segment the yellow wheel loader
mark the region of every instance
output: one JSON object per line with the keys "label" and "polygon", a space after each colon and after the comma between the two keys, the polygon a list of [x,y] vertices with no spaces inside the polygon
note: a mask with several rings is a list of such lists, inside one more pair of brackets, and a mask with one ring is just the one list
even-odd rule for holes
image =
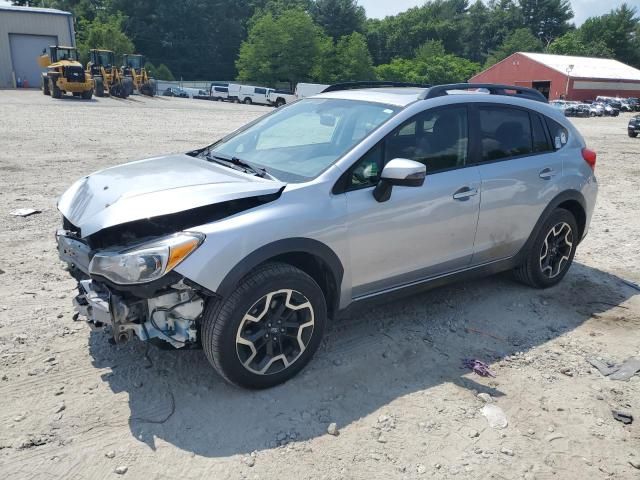
{"label": "yellow wheel loader", "polygon": [[115,65],[115,56],[113,51],[97,49],[93,49],[89,51],[89,62],[87,65],[87,72],[93,80],[96,96],[101,97],[106,94],[114,97],[127,98],[132,88],[131,84],[131,80],[123,77],[120,71]]}
{"label": "yellow wheel loader", "polygon": [[58,46],[49,46],[49,55],[46,54],[46,48],[38,59],[38,63],[41,68],[45,68],[48,70],[42,74],[41,82],[41,86],[43,93],[57,99],[61,98],[65,93],[71,93],[75,96],[85,99],[91,99],[94,91],[94,85],[91,77],[87,74],[78,60],[78,56],[76,48],[72,47]]}
{"label": "yellow wheel loader", "polygon": [[133,54],[123,54],[123,65],[121,68],[121,73],[122,77],[131,80],[132,90],[128,93],[133,93],[134,90],[143,95],[152,96],[156,95],[157,91],[157,85],[155,79],[149,77],[145,67],[146,60],[143,55]]}

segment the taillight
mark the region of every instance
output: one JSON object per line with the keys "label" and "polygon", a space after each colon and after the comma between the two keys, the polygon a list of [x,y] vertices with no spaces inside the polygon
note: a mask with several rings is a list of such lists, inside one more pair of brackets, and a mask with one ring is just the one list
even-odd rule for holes
{"label": "taillight", "polygon": [[585,160],[592,170],[595,170],[596,160],[596,156],[597,158],[596,152],[587,148],[583,148],[582,151],[582,155],[584,160]]}

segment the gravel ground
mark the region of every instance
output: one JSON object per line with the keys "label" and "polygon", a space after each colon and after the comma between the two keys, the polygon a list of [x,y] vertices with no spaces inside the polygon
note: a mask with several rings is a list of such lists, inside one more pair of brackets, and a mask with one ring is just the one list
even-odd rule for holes
{"label": "gravel ground", "polygon": [[[316,358],[299,377],[280,387],[257,393],[225,385],[199,351],[162,351],[134,342],[115,348],[107,343],[107,336],[71,319],[74,284],[58,261],[52,236],[59,223],[55,200],[76,178],[104,167],[157,154],[183,151],[203,145],[266,112],[268,108],[168,98],[97,99],[89,102],[72,99],[55,101],[34,91],[0,91],[0,373],[0,479],[184,478],[315,479],[437,478],[484,479],[640,479],[640,376],[623,383],[605,378],[584,359],[593,355],[615,363],[640,354],[640,293],[621,280],[640,282],[640,189],[640,140],[626,137],[627,117],[574,120],[598,155],[599,200],[589,235],[579,249],[575,264],[561,285],[543,292],[523,287],[504,275],[447,287],[355,314],[334,324]],[[469,357],[488,361],[496,378],[483,378],[462,368],[461,359]],[[493,428],[483,413],[496,411],[506,416],[507,427]],[[631,411],[636,420],[627,426],[613,418],[612,409]],[[8,213],[23,206],[43,211],[25,219]]]}

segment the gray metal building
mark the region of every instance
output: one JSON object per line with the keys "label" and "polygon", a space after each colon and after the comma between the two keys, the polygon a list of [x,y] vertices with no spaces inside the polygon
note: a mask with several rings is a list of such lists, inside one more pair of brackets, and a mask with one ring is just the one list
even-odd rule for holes
{"label": "gray metal building", "polygon": [[39,87],[41,71],[36,58],[42,53],[43,49],[51,45],[75,46],[75,36],[72,13],[54,9],[10,6],[0,6],[0,88],[14,88],[18,78],[27,80],[30,87]]}

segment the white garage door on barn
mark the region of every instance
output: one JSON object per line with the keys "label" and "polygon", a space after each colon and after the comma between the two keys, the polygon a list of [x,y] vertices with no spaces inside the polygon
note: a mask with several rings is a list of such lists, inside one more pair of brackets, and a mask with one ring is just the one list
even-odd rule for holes
{"label": "white garage door on barn", "polygon": [[21,78],[23,82],[26,78],[30,87],[39,87],[41,82],[40,78],[42,70],[37,62],[37,59],[45,48],[48,55],[48,46],[57,44],[57,37],[40,35],[9,34],[11,57],[16,79]]}

